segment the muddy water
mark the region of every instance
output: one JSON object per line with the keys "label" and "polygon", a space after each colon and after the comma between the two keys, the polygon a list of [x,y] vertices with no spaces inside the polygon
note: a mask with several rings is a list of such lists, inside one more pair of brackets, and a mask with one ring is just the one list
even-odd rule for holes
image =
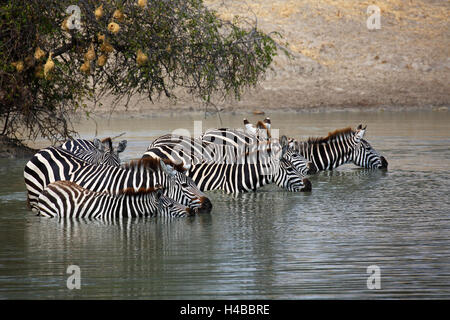
{"label": "muddy water", "polygon": [[[301,138],[324,135],[337,128],[367,124],[367,140],[389,160],[389,170],[385,172],[369,171],[346,165],[333,172],[324,172],[312,177],[313,191],[308,194],[289,193],[270,185],[255,193],[243,194],[234,197],[217,192],[208,193],[214,206],[211,214],[171,221],[154,219],[128,220],[109,225],[96,222],[62,222],[33,216],[26,208],[26,196],[23,180],[24,160],[0,160],[0,299],[100,298],[149,299],[218,299],[385,298],[450,298],[450,116],[448,112],[419,111],[415,112],[343,112],[270,115],[274,128],[279,128],[281,133]],[[100,137],[124,134],[121,138],[128,140],[128,147],[122,157],[127,160],[139,157],[153,138],[178,128],[185,128],[193,133],[195,120],[201,120],[203,129],[222,126],[239,127],[243,116],[222,115],[222,124],[217,117],[205,119],[201,116],[183,117],[174,118],[147,118],[97,119],[97,128],[92,120],[78,125],[83,137],[92,138],[96,131]],[[81,289],[69,290],[66,285],[69,276],[66,272],[69,265],[78,265],[81,271]],[[380,289],[368,289],[368,266],[376,266],[380,272]],[[249,116],[250,121],[257,120],[257,116]]]}

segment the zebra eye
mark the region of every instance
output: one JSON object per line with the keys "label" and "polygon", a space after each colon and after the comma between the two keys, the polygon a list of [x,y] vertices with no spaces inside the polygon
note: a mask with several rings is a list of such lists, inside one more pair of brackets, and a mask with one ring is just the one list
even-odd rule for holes
{"label": "zebra eye", "polygon": [[181,184],[183,188],[187,188],[188,186],[188,184],[187,183],[183,183]]}

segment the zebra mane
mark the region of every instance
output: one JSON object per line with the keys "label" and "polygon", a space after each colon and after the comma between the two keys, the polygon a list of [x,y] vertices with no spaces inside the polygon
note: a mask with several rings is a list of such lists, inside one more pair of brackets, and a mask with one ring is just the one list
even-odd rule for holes
{"label": "zebra mane", "polygon": [[309,144],[313,144],[326,143],[337,138],[341,136],[349,135],[354,133],[353,129],[351,127],[347,127],[349,128],[340,129],[327,133],[329,134],[325,137],[312,137],[308,138],[307,143]]}
{"label": "zebra mane", "polygon": [[126,195],[130,196],[137,195],[147,195],[155,192],[163,188],[156,186],[156,187],[152,187],[148,188],[143,187],[136,190],[135,189],[130,187],[125,189],[120,190],[116,193],[113,195]]}
{"label": "zebra mane", "polygon": [[136,160],[132,160],[128,163],[122,165],[124,166],[121,166],[125,169],[129,169],[134,170],[143,168],[145,169],[149,169],[154,171],[158,171],[162,170],[161,164],[160,161],[162,160],[166,165],[170,165],[171,166],[177,171],[183,173],[187,170],[186,169],[183,165],[183,163],[175,163],[168,159],[162,159],[150,157],[146,157]]}

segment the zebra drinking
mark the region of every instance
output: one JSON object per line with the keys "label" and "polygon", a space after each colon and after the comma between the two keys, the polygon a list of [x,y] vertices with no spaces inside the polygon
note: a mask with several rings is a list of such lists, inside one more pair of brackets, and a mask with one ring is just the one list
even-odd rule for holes
{"label": "zebra drinking", "polygon": [[111,138],[106,138],[102,140],[95,138],[93,141],[82,139],[67,140],[63,145],[62,143],[61,148],[65,149],[73,153],[77,156],[93,164],[103,164],[115,166],[119,166],[120,162],[119,153],[123,152],[126,148],[127,144],[127,140],[123,140],[119,142],[117,148],[114,148]]}
{"label": "zebra drinking", "polygon": [[166,135],[155,140],[142,157],[154,157],[167,158],[173,161],[179,161],[191,165],[187,173],[195,182],[202,191],[213,190],[223,190],[229,193],[235,193],[251,191],[270,183],[274,183],[290,191],[311,191],[311,183],[293,164],[293,160],[300,157],[295,151],[277,143],[262,141],[242,131],[227,129],[215,129],[204,133],[201,139],[180,136]]}
{"label": "zebra drinking", "polygon": [[328,136],[320,138],[310,138],[304,142],[300,142],[294,141],[294,149],[306,158],[314,163],[318,170],[332,170],[343,164],[349,163],[353,163],[358,166],[371,169],[387,169],[388,163],[386,159],[382,156],[363,138],[367,128],[360,125],[354,130],[348,128],[337,130],[328,134]]}
{"label": "zebra drinking", "polygon": [[272,157],[267,157],[265,161],[261,161],[254,163],[223,163],[205,162],[200,164],[192,165],[187,173],[195,182],[201,191],[216,190],[222,190],[228,193],[237,193],[253,191],[267,184],[274,183],[280,187],[292,192],[307,191],[311,191],[311,182],[306,178],[287,160],[286,153],[293,153],[293,151],[288,149],[284,149],[279,159]]}
{"label": "zebra drinking", "polygon": [[147,189],[159,184],[164,188],[164,194],[179,203],[201,211],[210,211],[213,206],[204,193],[200,191],[192,180],[184,174],[185,168],[181,165],[176,165],[168,160],[163,161],[151,158],[134,161],[119,167],[106,165],[97,165],[89,163],[66,150],[56,147],[50,147],[37,152],[27,163],[24,170],[25,183],[28,193],[28,201],[32,210],[36,211],[39,196],[47,185],[53,182],[63,180],[69,180],[84,188],[98,192],[106,191],[115,193],[128,188],[136,190],[143,188]]}
{"label": "zebra drinking", "polygon": [[[260,145],[263,150],[266,149],[270,155],[272,148],[281,147],[287,147],[292,148],[293,152],[285,153],[285,157],[289,157],[288,161],[304,176],[313,174],[317,172],[317,169],[313,163],[298,153],[289,142],[286,136],[283,135],[279,140],[272,137],[270,130],[270,119],[266,118],[264,122],[259,121],[256,129],[244,119],[245,131],[234,129],[224,128],[207,130],[202,136],[202,141],[219,145],[225,145],[231,147],[235,154],[242,154],[243,150],[253,146],[258,149]],[[223,152],[226,156],[231,152]]]}
{"label": "zebra drinking", "polygon": [[73,182],[67,181],[56,181],[47,185],[39,196],[37,205],[38,215],[49,217],[71,218],[82,219],[98,219],[104,221],[112,221],[118,218],[130,218],[150,216],[175,217],[179,217],[188,216],[194,214],[194,210],[182,205],[163,195],[162,188],[159,186],[147,188],[142,188],[138,190],[131,188],[120,190],[116,193],[111,193],[106,191],[100,192],[95,192],[81,187]]}

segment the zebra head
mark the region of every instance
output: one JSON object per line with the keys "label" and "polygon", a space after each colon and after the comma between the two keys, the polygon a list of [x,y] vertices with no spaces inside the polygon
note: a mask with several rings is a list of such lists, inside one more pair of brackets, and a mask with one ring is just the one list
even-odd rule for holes
{"label": "zebra head", "polygon": [[127,144],[127,140],[123,140],[119,142],[117,148],[114,148],[111,138],[107,138],[100,140],[96,138],[93,141],[95,147],[98,154],[98,164],[101,164],[115,166],[119,166],[120,162],[119,153],[123,152],[126,148]]}
{"label": "zebra head", "polygon": [[156,191],[156,199],[158,203],[158,215],[164,217],[181,217],[190,216],[195,214],[196,210],[191,210],[190,208],[183,205],[164,195],[163,192],[163,188],[159,187]]}
{"label": "zebra head", "polygon": [[192,209],[198,210],[200,212],[210,212],[212,208],[212,203],[204,193],[200,191],[194,181],[183,172],[187,170],[191,167],[186,165],[182,168],[175,168],[172,164],[167,164],[162,160],[160,160],[160,165],[163,171],[166,173],[170,180],[168,184],[170,188],[167,188],[166,195],[171,198],[184,205],[188,205]]}
{"label": "zebra head", "polygon": [[386,159],[382,156],[363,138],[366,130],[366,125],[363,129],[361,123],[357,128],[353,135],[352,140],[354,147],[352,154],[351,159],[355,165],[366,168],[371,169],[387,169],[388,163]]}
{"label": "zebra head", "polygon": [[315,174],[318,170],[314,163],[310,161],[301,155],[297,151],[299,147],[294,144],[299,143],[295,140],[290,138],[289,139],[283,135],[280,140],[280,145],[281,143],[282,148],[287,148],[290,152],[285,152],[284,156],[303,176]]}
{"label": "zebra head", "polygon": [[278,172],[275,174],[274,181],[277,185],[292,192],[307,191],[311,191],[312,187],[311,183],[296,167],[292,161],[298,154],[292,149],[286,146],[282,147],[281,155],[279,161],[279,165]]}

